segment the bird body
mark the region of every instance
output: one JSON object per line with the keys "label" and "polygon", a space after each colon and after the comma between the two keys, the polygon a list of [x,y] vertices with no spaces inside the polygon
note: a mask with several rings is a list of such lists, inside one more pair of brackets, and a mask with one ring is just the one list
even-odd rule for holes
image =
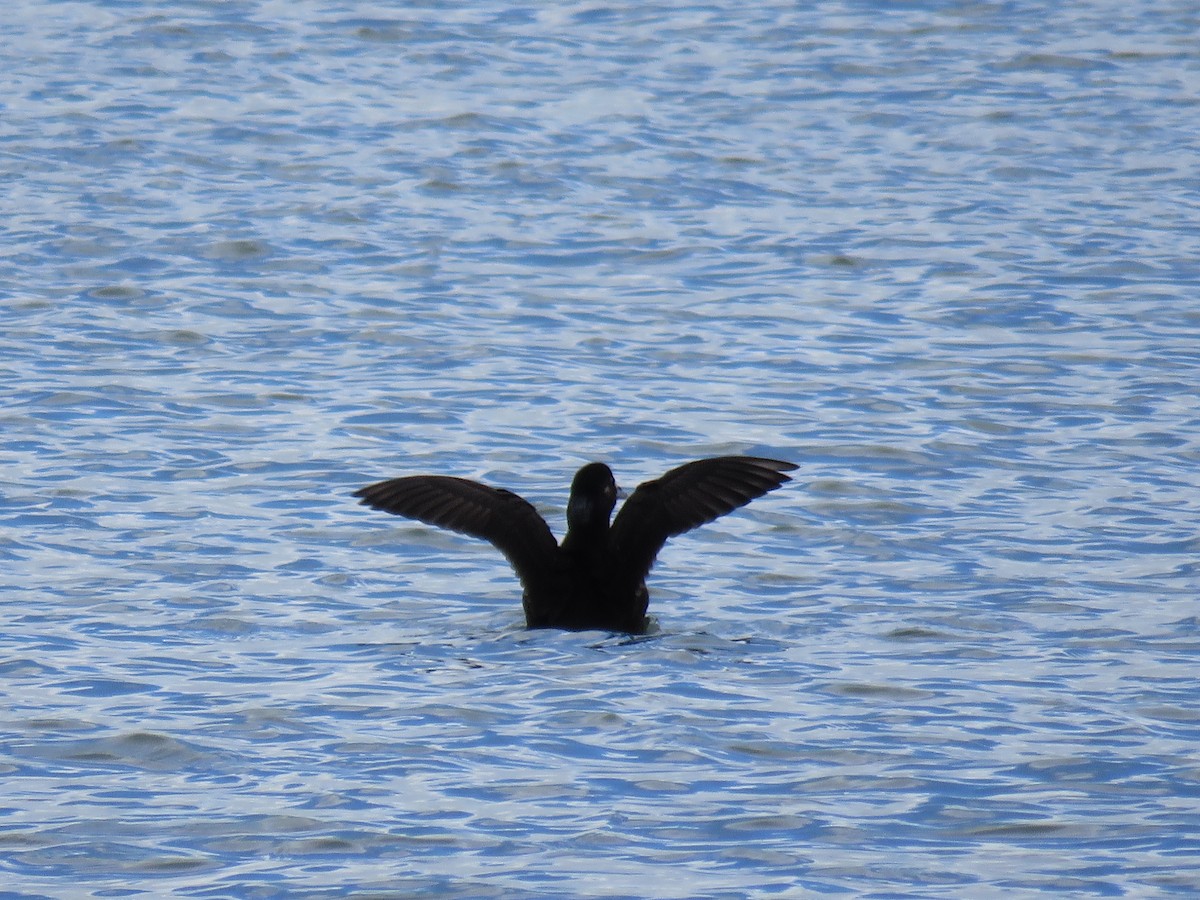
{"label": "bird body", "polygon": [[363,505],[488,540],[506,556],[524,587],[523,604],[528,628],[599,629],[637,634],[645,631],[648,596],[645,579],[665,541],[740,507],[790,480],[784,473],[797,467],[792,463],[756,457],[728,456],[696,460],[671,470],[659,478],[639,485],[609,524],[619,492],[609,466],[595,461],[581,468],[573,479],[567,510],[568,530],[560,545],[533,506],[514,493],[466,479],[434,475],[405,476],[373,484],[354,492]]}

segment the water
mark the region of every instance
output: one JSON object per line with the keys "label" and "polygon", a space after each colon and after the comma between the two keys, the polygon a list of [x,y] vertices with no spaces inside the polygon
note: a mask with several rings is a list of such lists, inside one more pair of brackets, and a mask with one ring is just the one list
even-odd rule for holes
{"label": "water", "polygon": [[[289,896],[638,897],[1152,895],[1200,892],[1200,711],[1196,699],[1200,315],[1198,16],[1187,3],[762,5],[736,13],[704,5],[403,7],[294,1],[256,4],[19,3],[8,12],[0,45],[0,206],[2,543],[0,879],[8,896]],[[691,457],[750,451],[799,461],[796,483],[667,547],[650,583],[659,632],[645,639],[523,630],[516,582],[493,549],[356,507],[351,490],[380,477],[426,471],[480,478],[527,495],[561,533],[567,483],[579,463],[604,458],[629,487]]]}

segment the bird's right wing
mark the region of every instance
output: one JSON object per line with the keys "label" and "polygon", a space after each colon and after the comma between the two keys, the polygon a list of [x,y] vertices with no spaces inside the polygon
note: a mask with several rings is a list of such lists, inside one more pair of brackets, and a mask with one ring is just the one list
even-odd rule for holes
{"label": "bird's right wing", "polygon": [[697,460],[672,469],[659,478],[639,485],[620,510],[612,525],[611,537],[626,575],[639,581],[648,574],[660,549],[669,537],[684,533],[734,510],[789,481],[785,472],[796,469],[797,465],[787,462],[755,457],[728,456]]}
{"label": "bird's right wing", "polygon": [[504,554],[527,589],[533,587],[553,570],[558,556],[558,545],[548,525],[532,505],[515,493],[462,478],[432,475],[398,477],[371,485],[355,492],[362,505],[487,540]]}

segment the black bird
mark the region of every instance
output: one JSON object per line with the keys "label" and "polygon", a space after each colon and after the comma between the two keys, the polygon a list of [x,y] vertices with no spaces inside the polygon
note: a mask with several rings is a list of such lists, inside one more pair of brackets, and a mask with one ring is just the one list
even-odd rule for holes
{"label": "black bird", "polygon": [[573,479],[567,510],[568,531],[560,546],[536,508],[515,493],[462,478],[433,475],[403,476],[371,485],[354,492],[363,505],[488,540],[506,556],[524,587],[523,604],[528,628],[598,629],[639,634],[645,632],[648,594],[644,581],[665,541],[728,513],[791,480],[783,473],[798,468],[793,463],[756,457],[728,456],[691,461],[635,488],[610,526],[609,520],[619,493],[610,467],[597,461],[581,467]]}

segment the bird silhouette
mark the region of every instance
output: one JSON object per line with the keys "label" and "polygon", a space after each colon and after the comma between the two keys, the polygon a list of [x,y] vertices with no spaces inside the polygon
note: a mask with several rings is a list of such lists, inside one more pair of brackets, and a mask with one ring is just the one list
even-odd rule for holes
{"label": "bird silhouette", "polygon": [[524,611],[528,628],[598,629],[639,634],[646,631],[648,596],[645,579],[666,540],[711,521],[790,481],[785,473],[798,467],[790,462],[747,456],[724,456],[691,461],[635,488],[610,525],[610,517],[619,494],[611,469],[598,461],[583,466],[574,476],[567,508],[567,533],[559,545],[546,522],[531,504],[513,492],[466,479],[439,475],[414,475],[385,480],[354,492],[363,505],[486,540],[503,553],[522,582]]}

